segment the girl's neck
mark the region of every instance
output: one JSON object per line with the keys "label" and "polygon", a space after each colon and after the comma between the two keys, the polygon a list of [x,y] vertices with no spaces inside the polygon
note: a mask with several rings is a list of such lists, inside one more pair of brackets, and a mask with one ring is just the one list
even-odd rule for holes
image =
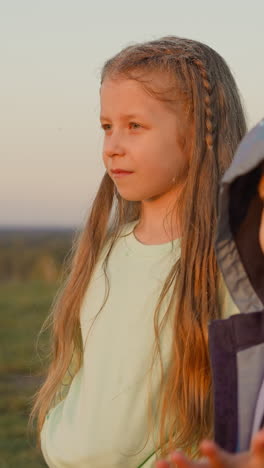
{"label": "girl's neck", "polygon": [[177,198],[174,192],[173,196],[168,196],[171,194],[166,194],[161,197],[149,200],[142,201],[141,208],[141,212],[139,222],[134,229],[134,233],[137,239],[144,244],[152,245],[157,244],[162,244],[171,241],[180,237],[180,232],[177,211]]}

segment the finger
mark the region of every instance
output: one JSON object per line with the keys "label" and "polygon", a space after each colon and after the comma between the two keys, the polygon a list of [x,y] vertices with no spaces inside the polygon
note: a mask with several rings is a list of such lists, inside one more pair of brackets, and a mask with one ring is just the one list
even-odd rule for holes
{"label": "finger", "polygon": [[232,460],[233,456],[230,454],[220,449],[217,444],[212,441],[206,440],[201,443],[200,448],[202,455],[208,457],[210,463],[210,467],[213,468],[228,468],[232,466]]}
{"label": "finger", "polygon": [[165,460],[160,460],[156,462],[155,467],[156,468],[169,468],[171,467],[170,463]]}
{"label": "finger", "polygon": [[208,462],[206,461],[192,461],[187,458],[182,452],[178,451],[177,452],[173,452],[170,457],[172,462],[173,462],[173,467],[182,468],[210,468]]}
{"label": "finger", "polygon": [[173,467],[182,468],[193,468],[192,466],[192,462],[186,457],[184,456],[182,452],[178,451],[171,453],[170,458],[173,464]]}

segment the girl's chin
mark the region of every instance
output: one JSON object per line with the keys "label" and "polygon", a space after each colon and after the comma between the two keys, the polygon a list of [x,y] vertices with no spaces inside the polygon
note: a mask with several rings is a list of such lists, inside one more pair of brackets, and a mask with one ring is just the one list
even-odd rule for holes
{"label": "girl's chin", "polygon": [[136,202],[140,202],[144,200],[145,199],[141,197],[139,193],[137,193],[134,191],[123,190],[119,188],[116,186],[118,193],[122,199],[126,200],[127,201]]}
{"label": "girl's chin", "polygon": [[129,190],[128,187],[122,187],[122,184],[119,184],[114,181],[117,191],[121,198],[127,201],[129,201],[138,202],[142,200],[139,193],[132,189],[133,190]]}
{"label": "girl's chin", "polygon": [[125,194],[119,192],[120,197],[125,200],[127,201],[136,202],[142,202],[142,199],[141,199],[135,195]]}
{"label": "girl's chin", "polygon": [[118,188],[117,187],[118,194],[119,192],[120,197],[127,201],[136,202],[153,202],[161,198],[163,196],[159,194],[158,195],[154,195],[143,193],[142,194],[133,192],[132,191],[130,192],[123,190],[118,190]]}

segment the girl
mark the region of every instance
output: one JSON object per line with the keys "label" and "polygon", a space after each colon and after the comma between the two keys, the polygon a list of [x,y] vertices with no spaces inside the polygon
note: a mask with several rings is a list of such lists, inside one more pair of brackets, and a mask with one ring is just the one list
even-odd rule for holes
{"label": "girl", "polygon": [[46,379],[37,396],[31,418],[37,415],[42,451],[49,467],[64,468],[151,467],[159,455],[166,455],[171,449],[179,446],[194,455],[202,438],[212,434],[212,400],[210,368],[207,341],[207,325],[209,320],[230,315],[236,311],[219,280],[214,250],[219,179],[230,163],[234,152],[246,129],[245,120],[237,88],[231,73],[224,60],[208,46],[195,41],[173,37],[164,38],[128,47],[106,62],[102,72],[101,95],[101,123],[104,133],[103,158],[106,170],[85,228],[77,244],[69,277],[52,313],[53,329],[53,354]]}
{"label": "girl", "polygon": [[[242,313],[225,321],[219,320],[212,323],[209,328],[211,359],[213,372],[215,411],[215,425],[214,436],[221,449],[212,442],[202,443],[201,452],[209,458],[203,462],[202,468],[259,468],[264,466],[264,431],[257,432],[264,424],[264,216],[264,119],[259,124],[248,133],[239,146],[233,161],[222,181],[220,210],[216,246],[217,257],[226,283],[237,305]],[[174,453],[173,458],[179,468],[195,468],[202,465],[187,460],[182,454]],[[162,468],[170,467],[168,463],[161,461],[156,465]]]}

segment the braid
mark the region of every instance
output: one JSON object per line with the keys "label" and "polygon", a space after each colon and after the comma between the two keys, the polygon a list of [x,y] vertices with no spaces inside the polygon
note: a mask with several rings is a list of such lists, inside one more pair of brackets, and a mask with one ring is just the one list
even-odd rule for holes
{"label": "braid", "polygon": [[205,100],[204,98],[205,106],[205,115],[206,115],[205,119],[206,133],[205,138],[208,150],[212,150],[214,141],[213,128],[213,115],[211,105],[212,86],[209,80],[208,74],[202,61],[198,59],[193,60],[193,62],[198,68],[202,78],[202,81],[205,93]]}

